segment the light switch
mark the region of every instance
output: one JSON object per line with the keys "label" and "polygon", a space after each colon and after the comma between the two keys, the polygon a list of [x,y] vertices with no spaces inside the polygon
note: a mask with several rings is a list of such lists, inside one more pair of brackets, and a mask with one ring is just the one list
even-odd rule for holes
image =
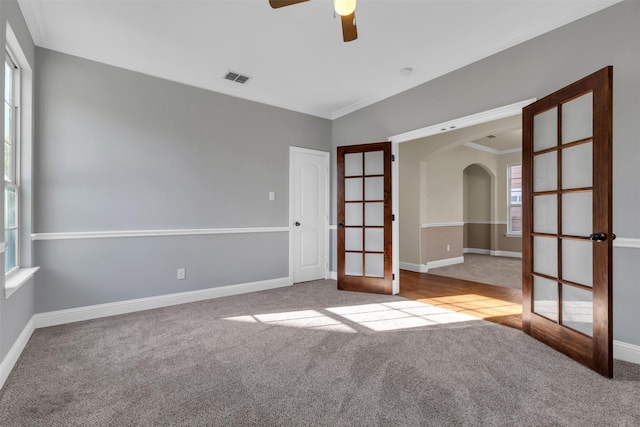
{"label": "light switch", "polygon": [[269,199],[270,201],[274,201],[275,199],[275,192],[271,191],[270,193],[269,191]]}

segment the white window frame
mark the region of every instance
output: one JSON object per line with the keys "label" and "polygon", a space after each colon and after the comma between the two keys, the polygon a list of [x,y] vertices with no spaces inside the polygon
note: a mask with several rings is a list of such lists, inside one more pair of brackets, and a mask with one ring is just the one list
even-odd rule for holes
{"label": "white window frame", "polygon": [[[6,53],[5,62],[8,62],[13,71],[13,86],[12,90],[13,94],[12,99],[13,105],[10,106],[13,111],[13,135],[11,135],[12,141],[12,159],[11,159],[13,175],[8,181],[5,174],[4,188],[9,187],[15,189],[15,226],[10,228],[16,231],[15,240],[15,266],[10,270],[5,272],[5,278],[17,272],[20,268],[20,183],[20,146],[21,110],[20,106],[21,96],[21,89],[20,68],[13,54],[8,46],[6,46]],[[5,232],[4,237],[6,237],[6,232],[9,228],[4,228]],[[5,240],[5,252],[8,250]]]}
{"label": "white window frame", "polygon": [[[33,73],[32,66],[25,54],[9,22],[6,22],[6,43],[5,50],[20,71],[18,78],[14,82],[15,86],[14,91],[16,95],[14,102],[19,106],[18,120],[14,128],[16,133],[15,137],[18,147],[15,151],[16,155],[15,159],[16,183],[19,187],[18,214],[16,219],[18,227],[18,233],[16,240],[17,267],[4,276],[4,295],[6,299],[15,293],[35,275],[39,268],[33,264],[30,235],[33,231],[32,227],[33,215],[32,209],[33,177]],[[4,242],[1,248],[6,251]]]}
{"label": "white window frame", "polygon": [[512,167],[519,166],[522,168],[522,164],[520,163],[507,164],[507,225],[508,223],[507,232],[507,236],[522,237],[522,231],[514,231],[512,225],[512,220],[511,215],[512,207],[516,206],[520,206],[522,209],[522,188],[521,186],[520,198],[519,202],[513,203],[512,198],[511,175]]}

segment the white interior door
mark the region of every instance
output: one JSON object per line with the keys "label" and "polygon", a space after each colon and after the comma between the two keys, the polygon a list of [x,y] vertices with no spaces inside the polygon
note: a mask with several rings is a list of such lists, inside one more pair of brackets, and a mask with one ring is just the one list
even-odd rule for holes
{"label": "white interior door", "polygon": [[295,147],[291,147],[290,153],[291,171],[290,183],[291,193],[291,215],[292,279],[293,283],[302,282],[326,278],[328,257],[328,223],[329,153]]}

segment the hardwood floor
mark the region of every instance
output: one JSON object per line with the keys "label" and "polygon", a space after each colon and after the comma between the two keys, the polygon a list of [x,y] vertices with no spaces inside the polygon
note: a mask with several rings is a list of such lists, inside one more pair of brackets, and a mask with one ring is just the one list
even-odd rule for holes
{"label": "hardwood floor", "polygon": [[518,329],[522,328],[522,290],[482,284],[459,279],[400,270],[400,291],[399,295],[428,304],[441,307],[489,321]]}

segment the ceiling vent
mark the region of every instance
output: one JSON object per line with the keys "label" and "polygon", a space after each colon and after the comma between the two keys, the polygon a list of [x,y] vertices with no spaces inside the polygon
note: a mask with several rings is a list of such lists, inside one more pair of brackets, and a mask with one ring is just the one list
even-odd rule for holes
{"label": "ceiling vent", "polygon": [[250,78],[250,77],[231,71],[229,71],[224,77],[225,79],[236,82],[241,84],[245,84]]}
{"label": "ceiling vent", "polygon": [[498,137],[495,135],[487,135],[487,136],[488,139],[492,139]]}

